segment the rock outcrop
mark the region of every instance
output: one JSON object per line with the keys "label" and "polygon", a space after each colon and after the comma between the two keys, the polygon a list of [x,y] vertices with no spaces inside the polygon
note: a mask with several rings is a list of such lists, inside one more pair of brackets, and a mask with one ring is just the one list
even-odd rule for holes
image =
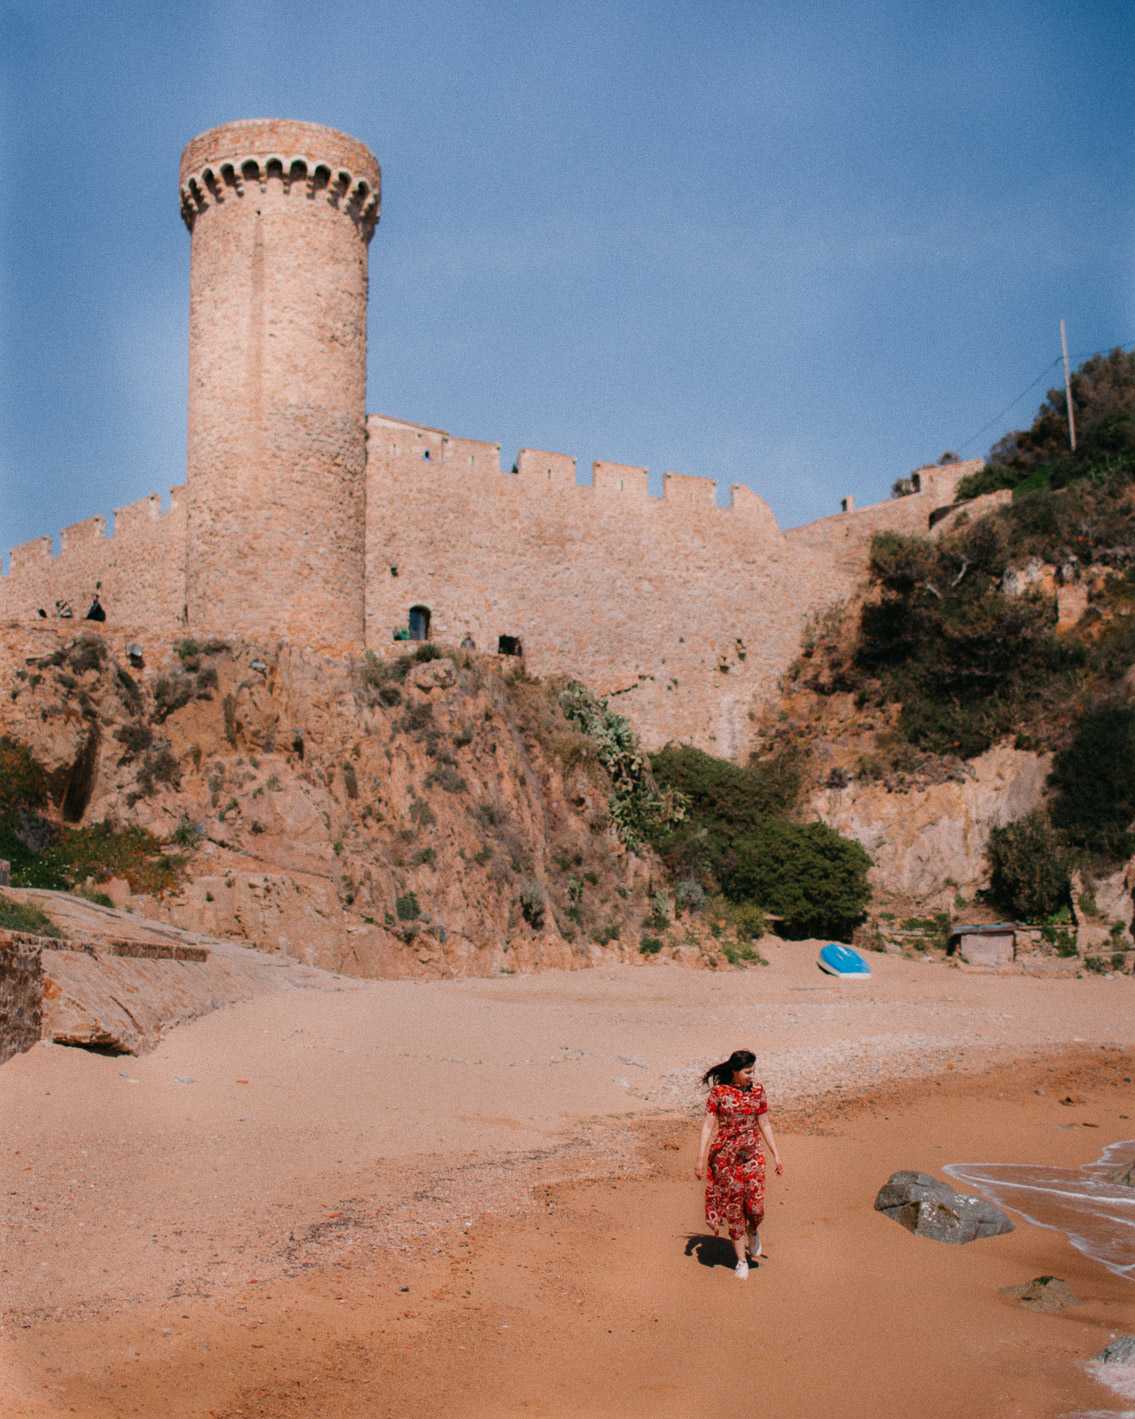
{"label": "rock outcrop", "polygon": [[998,745],[971,762],[956,780],[899,791],[877,782],[856,780],[843,787],[824,788],[813,795],[810,806],[817,817],[841,833],[860,842],[874,860],[869,880],[888,895],[923,910],[950,910],[958,893],[971,898],[988,880],[985,850],[991,828],[1009,823],[1033,811],[1042,802],[1052,757]]}
{"label": "rock outcrop", "polygon": [[950,1244],[964,1244],[979,1238],[995,1236],[1014,1231],[1014,1226],[1006,1214],[983,1198],[958,1194],[948,1185],[928,1175],[910,1171],[901,1171],[894,1174],[880,1190],[874,1202],[875,1210],[885,1213],[914,1234]]}
{"label": "rock outcrop", "polygon": [[46,767],[54,809],[66,824],[139,824],[169,843],[176,837],[185,859],[181,889],[158,895],[123,876],[96,884],[119,908],[209,935],[236,939],[305,964],[358,976],[436,976],[576,966],[638,950],[634,929],[647,911],[653,864],[622,849],[612,829],[608,803],[611,786],[592,741],[575,729],[558,706],[557,686],[528,681],[514,661],[400,647],[388,657],[335,658],[292,647],[107,638],[90,628],[70,635],[54,628],[10,632],[0,645],[0,671],[12,691],[0,706],[0,733],[20,741]]}

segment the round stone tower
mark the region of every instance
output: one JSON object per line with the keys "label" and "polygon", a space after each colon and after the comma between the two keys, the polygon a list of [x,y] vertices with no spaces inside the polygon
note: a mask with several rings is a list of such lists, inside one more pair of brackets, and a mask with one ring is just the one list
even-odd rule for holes
{"label": "round stone tower", "polygon": [[380,168],[369,148],[341,132],[312,123],[252,119],[210,129],[185,146],[180,167],[182,214],[192,235],[189,355],[187,614],[192,630],[259,638],[274,636],[317,647],[362,646],[364,635],[364,516],[367,248],[379,215]]}

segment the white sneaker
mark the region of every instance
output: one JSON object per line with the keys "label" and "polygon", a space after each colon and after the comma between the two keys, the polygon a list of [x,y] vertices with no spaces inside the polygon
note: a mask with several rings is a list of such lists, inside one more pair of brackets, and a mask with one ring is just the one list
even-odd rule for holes
{"label": "white sneaker", "polygon": [[735,1269],[735,1276],[740,1279],[747,1279],[749,1274],[749,1266],[747,1261],[743,1260],[737,1262]]}

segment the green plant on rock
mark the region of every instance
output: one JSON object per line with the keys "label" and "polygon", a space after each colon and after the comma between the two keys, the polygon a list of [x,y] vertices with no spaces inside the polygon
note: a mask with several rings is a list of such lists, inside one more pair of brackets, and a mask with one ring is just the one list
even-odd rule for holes
{"label": "green plant on rock", "polygon": [[519,897],[522,914],[526,922],[538,931],[544,923],[547,901],[547,896],[543,885],[534,877],[522,877],[519,884]]}
{"label": "green plant on rock", "polygon": [[422,914],[415,893],[411,891],[396,898],[395,907],[398,921],[405,923],[413,922],[420,918]]}
{"label": "green plant on rock", "polygon": [[695,914],[700,911],[706,899],[706,893],[701,884],[694,878],[685,878],[677,884],[674,896],[676,913]]}
{"label": "green plant on rock", "polygon": [[653,834],[680,822],[685,815],[685,804],[680,794],[668,789],[660,789],[653,776],[649,760],[641,751],[628,719],[609,710],[606,700],[597,697],[578,681],[571,681],[558,698],[564,715],[595,743],[600,761],[610,777],[612,788],[608,803],[611,821],[621,842],[631,850],[642,847]]}
{"label": "green plant on rock", "polygon": [[0,893],[0,929],[51,938],[61,938],[63,934],[51,919],[43,910],[31,903],[19,903],[5,894]]}

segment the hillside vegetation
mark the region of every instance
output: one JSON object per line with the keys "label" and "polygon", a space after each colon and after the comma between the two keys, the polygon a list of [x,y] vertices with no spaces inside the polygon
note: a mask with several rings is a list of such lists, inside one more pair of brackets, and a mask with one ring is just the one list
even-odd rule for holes
{"label": "hillside vegetation", "polygon": [[[1054,754],[1050,798],[1039,816],[997,830],[989,841],[993,899],[1004,909],[1027,917],[1060,911],[1073,869],[1104,870],[1135,851],[1135,715],[1131,679],[1135,658],[1135,357],[1119,350],[1089,359],[1071,380],[1078,436],[1076,453],[1069,451],[1064,390],[1051,390],[1031,427],[1008,436],[995,447],[985,468],[961,483],[959,500],[1009,488],[1013,497],[983,512],[954,514],[947,532],[921,537],[878,534],[871,545],[869,591],[859,606],[833,612],[815,625],[787,688],[812,694],[818,719],[826,696],[851,695],[860,719],[873,725],[873,741],[851,773],[910,781],[946,773],[1001,741]],[[1060,598],[1074,595],[1076,613],[1059,620]]]}
{"label": "hillside vegetation", "polygon": [[[717,836],[699,837],[704,796],[675,774],[653,770],[626,721],[576,681],[533,679],[496,661],[425,643],[406,653],[339,661],[288,648],[184,640],[156,652],[147,666],[127,668],[100,634],[87,630],[43,654],[41,630],[23,654],[14,639],[0,648],[11,693],[0,705],[0,854],[10,859],[14,885],[69,890],[217,935],[229,935],[355,975],[459,974],[582,964],[609,956],[665,953],[695,964],[756,961],[764,911],[830,930],[859,912],[863,891],[832,895],[824,857],[848,849],[837,836],[769,820],[792,811],[791,779],[760,803],[732,805],[730,829],[738,838],[737,862],[723,856]],[[701,755],[714,784],[748,772]],[[688,851],[688,839],[709,843],[708,853]]]}

